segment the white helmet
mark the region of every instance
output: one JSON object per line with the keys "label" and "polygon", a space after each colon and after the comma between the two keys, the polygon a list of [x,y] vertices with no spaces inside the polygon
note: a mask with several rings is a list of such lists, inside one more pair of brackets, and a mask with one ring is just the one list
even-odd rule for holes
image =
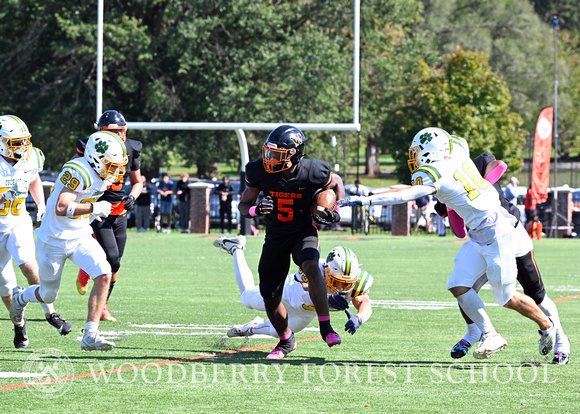
{"label": "white helmet", "polygon": [[17,161],[26,160],[30,157],[30,153],[32,146],[30,140],[31,135],[25,123],[18,117],[11,115],[0,116],[0,155],[17,160]]}
{"label": "white helmet", "polygon": [[350,248],[339,246],[332,249],[328,254],[324,266],[325,280],[327,285],[327,289],[330,293],[337,292],[350,292],[359,278],[360,268],[359,262],[355,254]]}
{"label": "white helmet", "polygon": [[452,143],[450,134],[439,128],[430,127],[421,130],[415,135],[409,148],[409,155],[408,166],[412,174],[419,168],[424,165],[451,158]]}
{"label": "white helmet", "polygon": [[84,152],[84,156],[92,167],[99,175],[104,180],[113,183],[122,178],[125,173],[125,166],[128,161],[127,153],[125,145],[121,139],[116,134],[106,131],[100,131],[92,134],[89,138]]}

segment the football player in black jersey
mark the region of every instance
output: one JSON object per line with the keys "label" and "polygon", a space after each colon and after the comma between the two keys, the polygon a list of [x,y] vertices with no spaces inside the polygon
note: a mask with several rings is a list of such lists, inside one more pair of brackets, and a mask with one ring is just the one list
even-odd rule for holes
{"label": "football player in black jersey", "polygon": [[[109,186],[100,200],[109,201],[112,205],[111,214],[103,220],[94,220],[91,225],[96,238],[106,253],[108,261],[112,268],[112,275],[107,298],[107,302],[115,285],[127,238],[127,211],[134,208],[135,200],[141,193],[143,186],[140,170],[142,142],[126,138],[127,124],[122,114],[115,110],[108,110],[103,113],[96,124],[98,131],[106,130],[116,134],[125,142],[129,159],[124,177],[117,182]],[[81,268],[77,278],[77,289],[82,296],[86,293],[89,277]],[[101,320],[116,321],[108,309],[107,303],[101,316]],[[124,185],[128,177],[132,186],[130,194],[126,196],[124,192]],[[77,143],[77,150],[82,156],[86,141],[81,139]]]}
{"label": "football player in black jersey", "polygon": [[[318,267],[319,255],[319,241],[317,227],[312,223],[311,202],[318,189],[333,189],[338,200],[345,196],[345,191],[341,178],[332,172],[328,163],[315,158],[304,159],[305,136],[298,128],[288,125],[282,125],[272,131],[263,146],[263,157],[246,164],[246,180],[247,186],[243,193],[238,207],[242,216],[248,218],[264,215],[266,234],[259,265],[260,292],[263,297],[268,317],[280,338],[280,342],[266,358],[271,359],[281,359],[296,348],[294,336],[288,325],[287,312],[281,301],[284,283],[290,267],[290,259],[304,271],[308,279],[310,295],[317,312],[322,339],[331,347],[341,343],[340,336],[331,328],[325,281]],[[331,211],[332,222],[337,222],[341,219],[337,211]],[[255,206],[260,191],[265,195],[263,199]]]}

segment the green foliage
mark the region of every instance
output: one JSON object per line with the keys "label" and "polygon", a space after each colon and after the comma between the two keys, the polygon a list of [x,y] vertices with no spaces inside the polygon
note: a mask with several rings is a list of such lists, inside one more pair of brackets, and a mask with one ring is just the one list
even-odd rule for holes
{"label": "green foliage", "polygon": [[384,126],[384,134],[382,138],[395,159],[399,179],[403,182],[408,182],[410,176],[407,166],[408,153],[407,149],[414,134],[423,128],[430,126],[440,127],[452,134],[464,137],[469,142],[471,154],[476,155],[484,151],[490,151],[506,162],[511,170],[518,170],[521,165],[521,149],[525,140],[526,131],[521,129],[522,119],[518,114],[510,110],[510,95],[506,85],[490,68],[485,54],[477,52],[467,52],[460,50],[448,56],[441,67],[431,68],[422,62],[421,69],[420,82],[405,95],[403,105],[388,118]]}

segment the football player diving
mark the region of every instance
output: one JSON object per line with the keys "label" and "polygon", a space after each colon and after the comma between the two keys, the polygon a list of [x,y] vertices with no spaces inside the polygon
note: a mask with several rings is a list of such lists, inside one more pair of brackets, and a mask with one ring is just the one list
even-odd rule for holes
{"label": "football player diving", "polygon": [[111,277],[111,267],[101,246],[92,236],[90,220],[99,220],[108,216],[111,210],[111,203],[107,201],[97,201],[102,195],[107,187],[124,175],[128,158],[123,141],[115,134],[104,130],[93,134],[89,137],[83,157],[71,160],[65,163],[55,183],[53,191],[47,201],[46,213],[41,225],[36,231],[40,284],[31,286],[24,290],[19,287],[14,288],[12,304],[10,311],[11,320],[16,324],[24,320],[24,311],[28,302],[53,303],[57,298],[65,262],[68,258],[76,265],[87,271],[94,283],[89,297],[87,322],[81,344],[81,350],[90,351],[94,350],[105,351],[112,350],[116,344],[101,337],[98,329],[101,314],[106,302],[107,293]]}
{"label": "football player diving", "polygon": [[[112,206],[111,214],[102,221],[95,221],[91,223],[95,237],[104,250],[112,269],[112,275],[107,297],[108,302],[117,280],[122,258],[127,240],[127,211],[134,208],[136,198],[140,195],[143,188],[140,169],[142,142],[126,138],[127,124],[122,114],[115,110],[108,110],[103,113],[96,124],[97,130],[102,131],[108,131],[115,134],[122,139],[127,149],[128,161],[125,173],[119,180],[108,187],[101,199],[110,202]],[[78,292],[82,295],[86,293],[90,277],[84,269],[80,269],[77,278],[76,284]],[[109,311],[106,303],[100,319],[115,322],[116,318]],[[77,153],[82,156],[87,139],[77,141]],[[129,194],[125,195],[124,188],[128,178],[132,186]]]}
{"label": "football player diving", "polygon": [[494,328],[485,310],[484,304],[473,287],[482,274],[486,273],[496,301],[501,306],[513,309],[537,323],[540,330],[539,353],[546,356],[552,349],[556,336],[556,325],[536,304],[532,298],[516,291],[515,284],[517,273],[515,246],[518,220],[502,208],[497,191],[481,176],[473,162],[463,151],[458,151],[463,156],[453,156],[454,147],[459,141],[440,128],[425,128],[416,134],[410,146],[408,163],[412,176],[412,186],[394,190],[368,197],[350,197],[337,203],[342,206],[365,205],[390,205],[404,203],[426,195],[434,195],[464,221],[468,230],[469,240],[463,244],[454,261],[454,268],[448,280],[447,288],[456,298],[461,308],[480,330],[483,335],[481,343],[473,354],[475,358],[487,358],[506,347],[508,343]]}
{"label": "football player diving", "polygon": [[[354,334],[362,324],[368,320],[372,313],[371,303],[368,295],[373,282],[373,277],[367,272],[361,269],[356,255],[350,248],[339,246],[332,249],[325,258],[319,260],[320,271],[324,274],[328,293],[328,302],[331,311],[346,311],[349,318],[345,325],[345,331]],[[264,300],[260,294],[259,287],[254,285],[254,276],[246,261],[244,252],[246,240],[244,236],[240,235],[232,238],[222,237],[215,240],[213,244],[217,247],[233,256],[236,279],[240,293],[240,301],[246,308],[265,311]],[[308,292],[308,279],[299,267],[294,275],[289,275],[285,282],[281,300],[287,311],[289,328],[295,333],[303,330],[316,316],[315,308]],[[258,316],[244,325],[234,325],[227,332],[228,337],[249,336],[256,334],[263,334],[278,338],[278,334],[270,322]],[[351,303],[357,310],[356,314],[350,313],[347,309]]]}
{"label": "football player diving", "polygon": [[[11,115],[2,115],[0,119],[0,258],[0,295],[5,306],[10,309],[12,301],[12,291],[18,285],[12,262],[12,258],[25,276],[29,285],[39,284],[38,267],[33,236],[33,224],[25,205],[25,199],[29,191],[37,205],[37,221],[41,222],[46,210],[43,187],[39,172],[43,170],[44,156],[41,150],[32,146],[30,139],[31,135],[26,124],[18,117]],[[61,335],[67,335],[71,330],[71,324],[56,313],[52,304],[41,303],[47,321],[58,330]],[[26,320],[24,317],[18,324],[14,324],[14,346],[19,349],[28,348],[29,342],[26,327]]]}
{"label": "football player diving", "polygon": [[[331,172],[330,165],[326,162],[315,158],[304,159],[305,136],[301,130],[289,125],[281,125],[271,132],[262,148],[263,157],[246,164],[246,186],[237,209],[245,219],[264,215],[266,234],[258,269],[260,281],[259,285],[260,291],[268,317],[280,340],[275,348],[266,358],[271,359],[281,359],[297,347],[292,330],[288,325],[288,315],[282,299],[285,280],[290,268],[291,259],[302,269],[308,280],[309,292],[317,314],[322,338],[329,347],[340,344],[341,338],[333,329],[330,322],[326,285],[318,263],[320,257],[318,231],[312,222],[311,202],[316,191],[320,189],[332,189],[336,194],[336,199],[344,198],[345,193],[343,183],[339,176]],[[337,209],[331,212],[332,218],[326,224],[341,221]],[[265,196],[256,206],[260,191]]]}

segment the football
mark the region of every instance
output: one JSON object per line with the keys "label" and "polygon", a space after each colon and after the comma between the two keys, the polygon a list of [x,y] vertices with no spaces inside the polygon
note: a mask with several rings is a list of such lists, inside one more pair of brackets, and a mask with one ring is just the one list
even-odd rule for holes
{"label": "football", "polygon": [[319,218],[323,222],[328,222],[332,220],[333,216],[330,212],[334,209],[336,201],[336,196],[333,190],[328,189],[326,190],[322,190],[316,193],[312,202],[311,207],[312,214],[314,218]]}

